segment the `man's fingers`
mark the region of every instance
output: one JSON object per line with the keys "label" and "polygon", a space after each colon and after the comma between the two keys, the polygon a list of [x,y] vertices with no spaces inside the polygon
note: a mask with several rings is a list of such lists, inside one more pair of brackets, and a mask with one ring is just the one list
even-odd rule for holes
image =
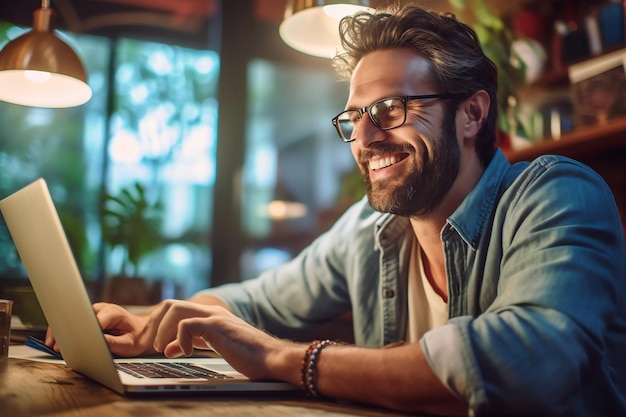
{"label": "man's fingers", "polygon": [[177,339],[176,341],[171,342],[167,345],[163,351],[163,354],[168,358],[174,358],[182,356],[189,356],[192,354],[186,354],[178,343]]}
{"label": "man's fingers", "polygon": [[174,316],[178,316],[175,310],[178,310],[177,305],[181,302],[164,301],[150,314],[150,321],[156,325],[156,331],[153,343],[153,348],[158,352],[162,352],[169,341],[174,339],[177,329],[177,320]]}
{"label": "man's fingers", "polygon": [[128,333],[119,336],[108,334],[104,334],[105,340],[109,346],[110,350],[113,354],[120,355],[128,354],[129,349],[134,345],[134,340],[132,335]]}
{"label": "man's fingers", "polygon": [[208,315],[206,307],[202,308],[195,304],[187,302],[180,301],[176,302],[168,303],[167,308],[157,312],[156,313],[159,320],[157,321],[158,325],[154,341],[154,349],[158,351],[163,351],[170,342],[174,340],[177,336],[180,321],[190,317],[204,316]]}
{"label": "man's fingers", "polygon": [[[195,333],[191,338],[191,343],[183,349],[186,354],[190,354],[192,350],[193,337],[198,337],[204,328],[209,326],[211,317],[219,317],[225,314],[232,315],[226,309],[220,306],[202,306],[195,303],[180,301],[175,302],[169,302],[167,308],[163,308],[159,311],[155,311],[155,317],[159,317],[161,321],[155,321],[158,325],[155,336],[153,346],[156,351],[163,352],[170,343],[178,338],[181,327],[181,323],[191,320],[184,326],[191,325],[190,330]],[[205,349],[207,348],[206,344],[195,343]]]}
{"label": "man's fingers", "polygon": [[193,337],[185,332],[183,324],[184,324],[185,320],[184,320],[179,323],[178,328],[176,339],[168,343],[163,350],[163,353],[168,357],[176,357],[182,355],[186,356],[190,356],[193,352]]}
{"label": "man's fingers", "polygon": [[45,339],[44,340],[46,345],[50,347],[51,347],[55,344],[55,340],[50,328],[49,326],[46,331]]}
{"label": "man's fingers", "polygon": [[[106,331],[126,330],[130,325],[126,322],[122,319],[129,316],[127,311],[121,307],[113,304],[103,303],[96,303],[92,305],[102,329]],[[121,326],[124,329],[120,329]]]}
{"label": "man's fingers", "polygon": [[119,315],[108,308],[104,310],[96,311],[96,316],[100,325],[103,330],[113,329],[119,321]]}
{"label": "man's fingers", "polygon": [[60,352],[60,349],[59,349],[55,339],[49,326],[46,331],[46,336],[45,334],[44,341],[45,345],[46,345],[51,348],[56,352]]}
{"label": "man's fingers", "polygon": [[180,321],[178,325],[178,329],[176,339],[167,344],[164,350],[164,354],[169,357],[179,356],[180,354],[184,354],[186,356],[190,356],[193,352],[194,347],[210,348],[210,344],[207,339],[207,318],[194,317]]}

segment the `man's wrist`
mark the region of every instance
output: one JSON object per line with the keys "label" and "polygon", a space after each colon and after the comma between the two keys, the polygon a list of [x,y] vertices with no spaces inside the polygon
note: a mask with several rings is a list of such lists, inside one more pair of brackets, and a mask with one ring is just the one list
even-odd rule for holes
{"label": "man's wrist", "polygon": [[285,344],[275,349],[275,354],[269,355],[267,365],[270,372],[274,375],[274,379],[286,381],[299,386],[301,385],[301,375],[303,355],[307,349],[308,345],[300,343],[295,343],[287,341],[280,341]]}

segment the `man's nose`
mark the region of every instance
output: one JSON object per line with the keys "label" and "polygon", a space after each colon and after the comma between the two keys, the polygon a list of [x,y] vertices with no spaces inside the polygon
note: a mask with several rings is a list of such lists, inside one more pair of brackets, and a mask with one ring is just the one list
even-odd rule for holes
{"label": "man's nose", "polygon": [[369,114],[370,113],[365,112],[362,116],[361,120],[356,124],[354,133],[355,137],[355,140],[361,144],[361,146],[366,147],[375,142],[379,142],[384,140],[387,136],[387,132],[377,127],[373,122]]}

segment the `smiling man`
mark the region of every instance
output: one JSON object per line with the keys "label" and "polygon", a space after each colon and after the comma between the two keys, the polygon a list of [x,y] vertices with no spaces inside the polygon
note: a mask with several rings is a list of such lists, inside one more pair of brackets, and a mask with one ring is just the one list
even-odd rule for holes
{"label": "smiling man", "polygon": [[[347,109],[333,120],[342,139],[352,143],[352,151],[365,180],[370,205],[376,210],[405,216],[426,217],[434,213],[459,177],[460,147],[456,136],[455,117],[453,112],[444,113],[441,101],[470,97],[467,93],[439,94],[430,82],[426,83],[430,70],[429,60],[416,56],[414,50],[406,48],[376,51],[361,59],[352,77],[350,98]],[[385,141],[386,136],[410,130],[420,128],[411,134],[409,141]],[[367,107],[359,108],[351,105],[371,98],[382,97]],[[418,90],[422,94],[406,96],[402,92]],[[362,124],[358,123],[366,112],[370,115]],[[485,92],[485,98],[488,110],[489,98]],[[397,92],[395,97],[386,97],[390,93]],[[357,123],[360,130],[357,137]],[[473,174],[476,181],[479,174]],[[434,120],[440,122],[432,126]],[[399,129],[396,133],[389,131]]]}
{"label": "smiling man", "polygon": [[[544,156],[531,163],[510,164],[495,144],[497,74],[494,64],[486,58],[473,31],[453,17],[414,7],[360,14],[342,20],[341,33],[346,53],[336,58],[337,69],[350,78],[350,92],[345,109],[332,119],[340,139],[348,143],[367,185],[367,196],[350,208],[327,233],[323,234],[293,260],[250,281],[202,291],[187,301],[163,301],[146,316],[136,316],[113,304],[94,305],[113,353],[128,356],[157,351],[173,356],[192,353],[192,348],[214,348],[241,372],[255,379],[275,379],[300,384],[309,395],[371,404],[405,412],[445,415],[500,415],[587,416],[626,415],[626,286],[623,231],[613,197],[601,177],[584,165],[562,157]],[[354,344],[310,339],[325,325],[350,311],[353,318]]]}

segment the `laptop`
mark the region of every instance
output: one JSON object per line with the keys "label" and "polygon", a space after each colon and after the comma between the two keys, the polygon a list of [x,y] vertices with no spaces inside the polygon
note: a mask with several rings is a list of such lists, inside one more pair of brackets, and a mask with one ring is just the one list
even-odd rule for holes
{"label": "laptop", "polygon": [[[267,381],[252,381],[231,367],[224,359],[212,357],[167,359],[162,357],[152,358],[114,359],[103,336],[103,332],[98,322],[45,180],[41,178],[0,201],[0,209],[48,323],[54,335],[67,366],[81,374],[121,394],[134,393],[193,392],[237,393],[254,392],[283,392],[300,390],[297,386],[285,382]],[[182,375],[174,377],[172,368],[182,369]],[[167,369],[167,375],[155,375],[155,371]],[[151,376],[144,376],[144,367],[150,367]],[[131,367],[127,372],[120,367]]]}

